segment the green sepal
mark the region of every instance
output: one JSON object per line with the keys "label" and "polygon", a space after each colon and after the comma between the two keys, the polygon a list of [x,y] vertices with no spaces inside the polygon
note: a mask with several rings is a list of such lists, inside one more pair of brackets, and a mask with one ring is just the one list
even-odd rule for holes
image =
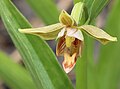
{"label": "green sepal", "polygon": [[103,44],[106,44],[111,41],[117,41],[117,38],[115,37],[110,36],[110,35],[103,30],[97,27],[90,25],[83,25],[77,28],[81,30],[82,30],[89,34],[89,35],[93,37],[97,40]]}
{"label": "green sepal", "polygon": [[76,3],[73,8],[71,14],[71,15],[76,22],[77,25],[79,26],[85,24],[86,20],[87,22],[88,16],[87,8],[86,8],[84,3],[82,2],[78,2],[80,3]]}
{"label": "green sepal", "polygon": [[64,10],[62,10],[60,15],[59,18],[60,23],[61,23],[67,26],[73,26],[75,23],[74,19],[70,16],[72,15],[70,15]]}
{"label": "green sepal", "polygon": [[60,23],[57,23],[55,24],[43,27],[37,28],[31,28],[23,29],[19,29],[20,32],[23,33],[31,34],[39,36],[45,40],[51,40],[55,39],[60,31],[60,30],[65,26]]}

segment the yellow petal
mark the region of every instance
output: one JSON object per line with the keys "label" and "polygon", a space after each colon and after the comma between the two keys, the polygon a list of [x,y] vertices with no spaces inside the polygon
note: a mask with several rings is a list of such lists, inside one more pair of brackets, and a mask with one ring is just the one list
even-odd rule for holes
{"label": "yellow petal", "polygon": [[117,41],[117,39],[118,38],[114,37],[111,36],[101,29],[97,27],[90,25],[84,25],[77,28],[81,29],[86,32],[90,35],[95,38],[103,44],[105,44],[109,42],[110,41]]}
{"label": "yellow petal", "polygon": [[67,73],[69,73],[74,67],[76,63],[76,55],[78,54],[74,53],[71,57],[68,53],[64,53],[64,60],[62,64],[63,66],[64,71]]}
{"label": "yellow petal", "polygon": [[73,26],[75,22],[74,21],[72,17],[64,10],[63,9],[59,17],[60,24],[61,23],[67,26]]}
{"label": "yellow petal", "polygon": [[37,28],[33,28],[23,29],[19,29],[20,32],[23,33],[31,34],[39,36],[42,38],[46,40],[50,40],[55,39],[60,31],[60,30],[65,26],[60,23],[56,23],[58,24],[55,24],[43,27]]}

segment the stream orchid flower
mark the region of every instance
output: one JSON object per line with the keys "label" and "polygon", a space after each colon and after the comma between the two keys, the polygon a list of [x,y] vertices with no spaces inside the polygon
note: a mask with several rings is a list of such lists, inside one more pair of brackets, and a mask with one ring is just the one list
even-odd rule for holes
{"label": "stream orchid flower", "polygon": [[83,46],[84,42],[84,38],[82,32],[82,31],[89,34],[91,36],[96,39],[103,44],[105,44],[109,42],[110,41],[117,41],[117,38],[115,37],[113,37],[108,34],[101,29],[97,27],[90,25],[84,25],[78,26],[72,16],[68,14],[65,10],[62,10],[61,15],[60,13],[59,19],[60,23],[58,23],[51,25],[43,27],[37,28],[20,29],[18,30],[22,33],[32,34],[35,35],[39,36],[44,39],[47,40],[59,39],[58,40],[58,42],[56,48],[56,55],[59,56],[64,56],[64,61],[62,62],[63,68],[67,74],[68,73],[74,68],[74,67],[76,63],[78,57],[81,56]]}

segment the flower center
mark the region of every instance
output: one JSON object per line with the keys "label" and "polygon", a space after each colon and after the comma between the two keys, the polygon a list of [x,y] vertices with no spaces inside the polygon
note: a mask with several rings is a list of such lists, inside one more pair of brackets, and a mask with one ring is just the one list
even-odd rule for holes
{"label": "flower center", "polygon": [[76,38],[72,37],[67,36],[65,39],[66,47],[71,47],[72,42],[76,40],[74,39]]}

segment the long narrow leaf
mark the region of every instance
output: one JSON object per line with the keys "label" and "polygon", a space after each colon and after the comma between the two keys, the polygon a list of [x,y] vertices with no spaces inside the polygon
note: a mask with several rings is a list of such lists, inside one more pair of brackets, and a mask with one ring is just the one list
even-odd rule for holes
{"label": "long narrow leaf", "polygon": [[108,16],[105,30],[112,34],[115,34],[113,35],[117,36],[118,40],[117,42],[113,43],[110,44],[105,46],[106,47],[102,46],[101,47],[99,62],[98,67],[99,82],[99,86],[100,88],[98,89],[118,89],[118,87],[120,80],[120,10],[119,12],[120,4],[120,0],[115,0],[115,2],[113,6],[113,8],[109,15]]}
{"label": "long narrow leaf", "polygon": [[13,62],[12,59],[11,59],[6,55],[4,53],[0,52],[0,78],[9,86],[13,89],[36,89],[35,84],[33,82],[31,77],[25,69],[19,65]]}
{"label": "long narrow leaf", "polygon": [[27,21],[25,19],[18,11],[14,6],[9,0],[0,0],[0,6],[1,16],[4,23],[7,29],[7,30],[11,37],[15,45],[21,54],[24,60],[24,62],[26,66],[30,72],[36,85],[37,85],[38,89],[61,89],[61,87],[65,89],[73,89],[73,88],[70,81],[69,80],[59,65],[55,56],[51,50],[48,46],[43,40],[38,37],[29,35],[25,35],[18,32],[18,28],[22,28],[31,27]]}

